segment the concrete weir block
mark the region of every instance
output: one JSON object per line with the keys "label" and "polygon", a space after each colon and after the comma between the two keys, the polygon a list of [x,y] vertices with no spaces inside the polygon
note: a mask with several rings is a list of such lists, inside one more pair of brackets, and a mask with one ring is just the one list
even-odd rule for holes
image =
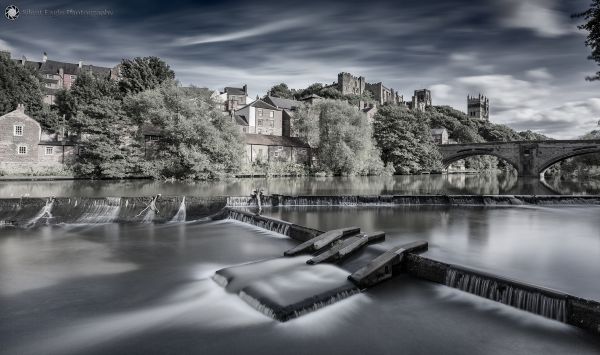
{"label": "concrete weir block", "polygon": [[341,242],[336,244],[326,251],[308,260],[306,264],[315,264],[323,262],[335,262],[341,260],[370,243],[381,241],[385,239],[385,232],[376,232],[369,235],[363,234],[348,238]]}
{"label": "concrete weir block", "polygon": [[345,228],[332,230],[319,235],[285,252],[284,251],[284,256],[293,256],[304,252],[308,252],[317,251],[334,242],[344,237],[347,237],[356,234],[360,232],[360,228],[356,227]]}
{"label": "concrete weir block", "polygon": [[366,265],[348,277],[349,279],[358,286],[362,288],[370,287],[392,277],[394,266],[401,264],[406,254],[426,251],[428,248],[428,243],[423,241],[417,241],[392,248],[374,259]]}

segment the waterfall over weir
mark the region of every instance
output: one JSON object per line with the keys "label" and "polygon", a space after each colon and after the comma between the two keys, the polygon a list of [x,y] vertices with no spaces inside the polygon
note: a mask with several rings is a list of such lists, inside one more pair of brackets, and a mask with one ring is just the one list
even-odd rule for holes
{"label": "waterfall over weir", "polygon": [[225,207],[226,198],[222,197],[163,196],[155,197],[103,197],[99,198],[77,197],[64,197],[48,199],[38,198],[22,198],[0,199],[0,227],[32,227],[43,223],[48,224],[73,223],[84,224],[107,223],[159,223],[192,221],[215,215]]}
{"label": "waterfall over weir", "polygon": [[[121,208],[121,198],[113,197],[108,197],[105,199],[92,201],[89,207],[84,210],[84,211],[77,221],[77,223],[112,223],[118,219]],[[77,206],[77,202],[76,200],[75,206]]]}
{"label": "waterfall over weir", "polygon": [[186,211],[185,196],[183,196],[179,209],[175,215],[170,221],[172,223],[181,222],[185,222],[186,220]]}
{"label": "waterfall over weir", "polygon": [[499,279],[492,277],[494,276],[487,277],[481,274],[475,275],[463,270],[459,270],[450,267],[446,273],[445,284],[448,286],[517,308],[563,322],[567,322],[567,302],[566,295],[562,295],[551,291],[544,293],[540,292],[540,289],[535,289]]}

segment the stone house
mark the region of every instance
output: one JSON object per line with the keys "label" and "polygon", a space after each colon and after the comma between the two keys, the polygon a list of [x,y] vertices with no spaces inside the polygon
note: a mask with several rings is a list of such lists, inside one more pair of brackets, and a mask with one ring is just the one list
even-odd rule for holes
{"label": "stone house", "polygon": [[434,128],[432,129],[431,130],[432,140],[433,140],[435,144],[448,144],[449,142],[448,132],[446,128]]}
{"label": "stone house", "polygon": [[310,154],[311,150],[309,146],[301,140],[299,138],[257,134],[245,134],[246,152],[246,162],[254,162],[258,161],[269,162],[294,162],[304,164],[310,163]]}
{"label": "stone house", "polygon": [[303,102],[291,99],[280,98],[271,96],[266,96],[264,101],[282,110],[282,135],[288,137],[292,137],[292,131],[295,113],[299,107],[303,104]]}
{"label": "stone house", "polygon": [[247,85],[245,84],[242,88],[230,87],[225,87],[224,89],[220,94],[220,99],[223,104],[223,110],[230,113],[234,112],[252,102],[252,99],[248,95]]}
{"label": "stone house", "polygon": [[282,109],[276,107],[262,100],[258,99],[234,112],[233,113],[235,121],[238,125],[243,133],[258,134],[281,136],[283,135]]}
{"label": "stone house", "polygon": [[0,170],[13,174],[19,174],[51,168],[63,168],[65,164],[72,162],[77,152],[77,148],[75,144],[65,141],[59,141],[47,134],[43,133],[40,124],[34,119],[25,114],[25,109],[24,105],[18,105],[17,109],[0,117]]}

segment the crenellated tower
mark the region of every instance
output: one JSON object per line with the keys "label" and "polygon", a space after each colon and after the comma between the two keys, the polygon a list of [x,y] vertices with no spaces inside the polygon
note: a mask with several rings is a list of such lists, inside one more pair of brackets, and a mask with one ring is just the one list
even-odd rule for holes
{"label": "crenellated tower", "polygon": [[483,95],[479,94],[479,95],[475,97],[467,96],[467,111],[468,117],[476,119],[489,120],[489,99]]}

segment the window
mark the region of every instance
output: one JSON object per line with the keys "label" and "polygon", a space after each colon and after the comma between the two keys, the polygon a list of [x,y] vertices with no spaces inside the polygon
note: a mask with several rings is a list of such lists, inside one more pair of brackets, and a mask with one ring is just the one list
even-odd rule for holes
{"label": "window", "polygon": [[263,115],[263,110],[262,109],[258,109],[258,114],[261,118]]}
{"label": "window", "polygon": [[274,127],[274,120],[270,120],[269,122],[269,126],[272,127]]}
{"label": "window", "polygon": [[70,76],[71,80],[74,80],[78,77],[76,75],[72,75]]}
{"label": "window", "polygon": [[23,125],[14,125],[14,136],[23,136]]}
{"label": "window", "polygon": [[17,152],[19,155],[23,155],[27,154],[27,147],[25,146],[19,146]]}
{"label": "window", "polygon": [[264,120],[260,119],[256,121],[258,122],[257,125],[259,126],[263,126],[263,121]]}
{"label": "window", "polygon": [[269,113],[269,117],[272,118],[274,117],[274,111],[270,111]]}
{"label": "window", "polygon": [[53,75],[51,74],[46,74],[46,78],[51,79],[53,78]]}
{"label": "window", "polygon": [[45,155],[53,155],[53,147],[46,147],[45,150]]}

